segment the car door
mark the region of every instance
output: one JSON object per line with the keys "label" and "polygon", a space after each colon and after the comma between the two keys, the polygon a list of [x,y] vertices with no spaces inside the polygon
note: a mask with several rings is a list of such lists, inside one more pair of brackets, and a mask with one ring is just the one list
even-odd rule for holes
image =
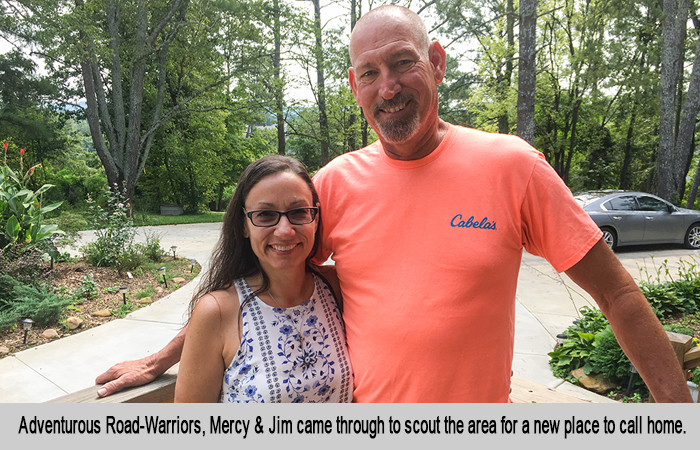
{"label": "car door", "polygon": [[637,198],[640,208],[643,213],[645,226],[644,235],[644,241],[658,243],[675,242],[684,237],[685,230],[681,230],[684,223],[672,214],[674,208],[669,204],[660,199],[649,196],[642,195]]}
{"label": "car door", "polygon": [[603,208],[607,210],[609,219],[616,229],[618,234],[618,244],[628,244],[642,242],[644,236],[645,226],[645,220],[639,209],[636,199],[633,195],[622,195],[613,198],[603,204]]}

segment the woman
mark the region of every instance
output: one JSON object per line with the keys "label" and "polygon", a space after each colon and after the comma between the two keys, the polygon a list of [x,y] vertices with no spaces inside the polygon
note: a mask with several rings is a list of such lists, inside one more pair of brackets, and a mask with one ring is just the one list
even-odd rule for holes
{"label": "woman", "polygon": [[352,377],[341,316],[329,287],[312,268],[309,261],[319,245],[320,223],[318,196],[304,165],[292,158],[274,155],[262,158],[249,166],[242,175],[227,209],[221,236],[213,255],[210,267],[190,305],[191,313],[175,390],[175,402],[343,402],[352,400]]}

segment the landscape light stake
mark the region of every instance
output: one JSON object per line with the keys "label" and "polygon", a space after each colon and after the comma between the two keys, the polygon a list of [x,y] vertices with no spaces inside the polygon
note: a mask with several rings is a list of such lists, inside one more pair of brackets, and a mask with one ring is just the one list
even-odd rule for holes
{"label": "landscape light stake", "polygon": [[122,294],[123,298],[123,304],[126,305],[126,294],[128,287],[126,286],[121,286],[119,289]]}
{"label": "landscape light stake", "polygon": [[30,319],[24,319],[23,322],[24,335],[23,344],[26,344],[28,332],[31,330],[33,323],[34,322]]}
{"label": "landscape light stake", "polygon": [[167,284],[166,276],[165,274],[166,268],[163,266],[158,269],[158,271],[162,274],[163,278],[163,281],[167,290],[168,287]]}
{"label": "landscape light stake", "polygon": [[196,259],[192,259],[190,260],[191,264],[191,273],[193,273],[193,270],[195,266],[197,263]]}
{"label": "landscape light stake", "polygon": [[176,256],[176,252],[177,246],[173,245],[172,247],[171,245],[171,249],[173,254],[173,258],[174,260]]}

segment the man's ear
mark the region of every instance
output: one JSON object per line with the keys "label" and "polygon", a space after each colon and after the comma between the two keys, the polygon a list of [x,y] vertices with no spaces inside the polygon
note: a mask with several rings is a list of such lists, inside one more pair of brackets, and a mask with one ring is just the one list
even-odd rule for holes
{"label": "man's ear", "polygon": [[437,86],[443,82],[446,70],[446,54],[440,43],[436,41],[432,41],[430,45],[429,50],[429,58],[431,65],[433,69],[434,76]]}
{"label": "man's ear", "polygon": [[357,106],[363,107],[362,106],[357,96],[357,88],[354,70],[351,66],[348,70],[349,79],[349,83],[357,104],[359,105]]}

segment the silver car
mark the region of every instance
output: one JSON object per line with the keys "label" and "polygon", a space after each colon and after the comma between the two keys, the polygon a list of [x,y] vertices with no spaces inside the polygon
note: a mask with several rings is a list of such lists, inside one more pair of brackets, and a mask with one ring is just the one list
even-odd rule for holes
{"label": "silver car", "polygon": [[700,211],[679,208],[654,195],[638,192],[603,190],[605,191],[590,191],[576,194],[575,198],[603,232],[603,237],[610,248],[614,249],[618,246],[642,244],[679,243],[689,248],[700,249]]}

